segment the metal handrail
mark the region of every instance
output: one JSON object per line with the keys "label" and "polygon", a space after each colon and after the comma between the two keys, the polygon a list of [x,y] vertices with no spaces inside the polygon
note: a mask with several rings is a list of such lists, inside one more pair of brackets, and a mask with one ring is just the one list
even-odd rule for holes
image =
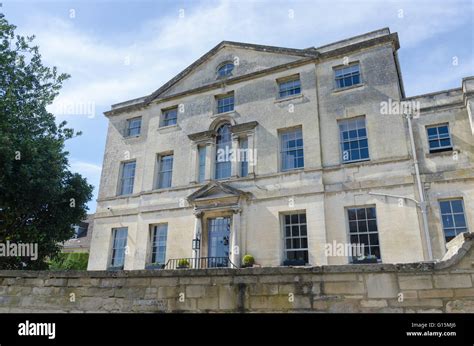
{"label": "metal handrail", "polygon": [[197,269],[220,268],[237,268],[233,262],[227,257],[198,257],[194,258],[179,258],[169,259],[165,265],[164,269]]}

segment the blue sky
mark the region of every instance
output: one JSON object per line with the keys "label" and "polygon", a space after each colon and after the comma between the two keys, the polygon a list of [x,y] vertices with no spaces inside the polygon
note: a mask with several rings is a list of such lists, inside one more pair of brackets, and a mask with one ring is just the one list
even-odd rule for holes
{"label": "blue sky", "polygon": [[107,121],[102,113],[110,108],[111,104],[146,95],[155,90],[222,40],[228,40],[296,48],[316,47],[339,40],[385,27],[399,34],[401,46],[399,57],[407,96],[460,87],[462,78],[474,74],[474,16],[473,1],[356,1],[318,1],[314,0],[286,1],[151,1],[147,0],[89,1],[2,1],[1,10],[9,21],[18,27],[17,33],[35,35],[45,63],[71,75],[51,109],[59,121],[66,120],[72,128],[83,131],[83,135],[68,142],[67,149],[70,153],[71,169],[82,174],[96,187],[93,201],[89,203],[90,212],[94,212],[107,130]]}

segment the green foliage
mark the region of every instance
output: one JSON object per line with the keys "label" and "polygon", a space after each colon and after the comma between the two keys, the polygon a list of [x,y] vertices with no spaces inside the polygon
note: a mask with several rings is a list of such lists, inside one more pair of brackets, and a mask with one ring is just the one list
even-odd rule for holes
{"label": "green foliage", "polygon": [[88,253],[59,253],[49,264],[49,270],[87,270],[89,255]]}
{"label": "green foliage", "polygon": [[92,188],[82,176],[69,172],[68,153],[64,149],[65,141],[79,134],[66,127],[66,121],[56,125],[54,115],[46,111],[46,106],[50,105],[58,94],[62,84],[69,76],[65,74],[58,74],[57,69],[44,66],[37,46],[33,45],[34,37],[15,36],[15,26],[9,24],[0,12],[0,203],[0,242],[37,243],[39,255],[37,261],[24,257],[0,257],[0,269],[47,269],[46,259],[55,257],[61,248],[59,244],[73,236],[72,226],[85,217],[87,209],[86,204],[92,197]]}
{"label": "green foliage", "polygon": [[253,266],[255,262],[255,260],[253,256],[252,255],[246,254],[243,258],[242,262],[243,266],[248,267]]}
{"label": "green foliage", "polygon": [[178,262],[178,267],[189,267],[190,263],[187,259],[180,259]]}

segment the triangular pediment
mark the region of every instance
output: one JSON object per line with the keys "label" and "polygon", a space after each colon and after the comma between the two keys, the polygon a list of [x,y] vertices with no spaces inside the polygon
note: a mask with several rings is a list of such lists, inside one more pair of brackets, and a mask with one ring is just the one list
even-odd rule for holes
{"label": "triangular pediment", "polygon": [[189,90],[219,82],[223,82],[223,80],[217,76],[217,68],[226,62],[233,62],[235,66],[231,76],[224,79],[233,78],[253,73],[293,62],[310,57],[314,57],[317,53],[311,49],[297,49],[259,45],[236,42],[223,41],[149,96],[146,101],[150,102],[154,99],[182,93]]}
{"label": "triangular pediment", "polygon": [[193,202],[211,200],[216,200],[232,198],[238,198],[246,194],[245,192],[234,188],[226,184],[215,181],[207,184],[188,196],[188,201],[192,203]]}

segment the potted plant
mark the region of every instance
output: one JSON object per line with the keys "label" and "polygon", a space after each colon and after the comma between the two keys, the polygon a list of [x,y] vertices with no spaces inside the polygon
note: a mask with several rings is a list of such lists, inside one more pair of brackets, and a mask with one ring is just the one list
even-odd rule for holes
{"label": "potted plant", "polygon": [[178,269],[184,269],[189,268],[190,264],[189,260],[187,259],[180,259],[178,262],[177,270]]}
{"label": "potted plant", "polygon": [[249,254],[247,254],[243,257],[242,264],[242,268],[246,268],[251,267],[255,264],[255,260],[253,256]]}
{"label": "potted plant", "polygon": [[365,256],[357,257],[354,261],[355,264],[364,264],[377,263],[378,261],[377,257],[374,255],[367,255],[369,256]]}

